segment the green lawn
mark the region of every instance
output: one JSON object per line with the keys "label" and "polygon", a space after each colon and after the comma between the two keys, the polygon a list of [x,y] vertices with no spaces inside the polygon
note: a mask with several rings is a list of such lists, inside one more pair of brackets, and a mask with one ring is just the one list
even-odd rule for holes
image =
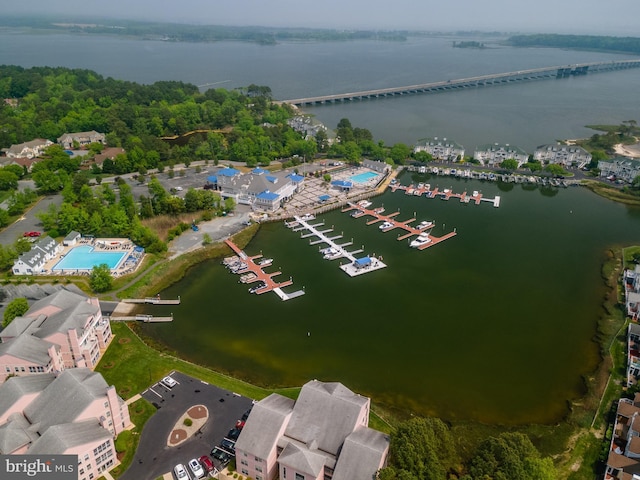
{"label": "green lawn", "polygon": [[133,430],[127,431],[120,434],[116,440],[116,448],[119,456],[122,455],[120,459],[121,464],[109,472],[116,478],[123,474],[130,465],[133,459],[143,427],[147,421],[156,411],[155,407],[145,399],[141,398],[129,406],[130,415],[132,422],[135,426]]}

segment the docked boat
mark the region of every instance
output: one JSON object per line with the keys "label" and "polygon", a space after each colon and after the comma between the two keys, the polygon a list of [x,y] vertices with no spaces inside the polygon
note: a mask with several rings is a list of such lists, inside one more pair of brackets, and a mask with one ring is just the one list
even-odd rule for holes
{"label": "docked boat", "polygon": [[379,207],[375,209],[374,208],[374,213],[379,214],[383,213],[385,210],[385,208],[383,207]]}
{"label": "docked boat", "polygon": [[417,248],[427,244],[431,242],[431,238],[429,237],[427,233],[423,233],[416,238],[410,242],[410,247],[415,248]]}
{"label": "docked boat", "polygon": [[372,202],[367,200],[361,200],[356,204],[362,208],[366,208],[372,205]]}
{"label": "docked boat", "polygon": [[316,217],[312,214],[308,213],[300,217],[301,220],[304,221],[314,220],[315,218]]}
{"label": "docked boat", "polygon": [[343,254],[342,250],[336,248],[330,247],[324,255],[323,258],[327,260],[331,260],[336,259],[342,256]]}
{"label": "docked boat", "polygon": [[272,264],[273,263],[273,259],[269,258],[265,258],[260,260],[257,262],[257,265],[262,266],[268,266]]}
{"label": "docked boat", "polygon": [[393,227],[394,225],[393,223],[389,221],[384,221],[379,227],[379,229],[384,230]]}
{"label": "docked boat", "polygon": [[246,274],[245,274],[240,277],[240,281],[243,283],[247,283],[257,278],[257,275],[255,273],[251,272]]}
{"label": "docked boat", "polygon": [[267,286],[266,285],[264,282],[261,282],[260,284],[254,287],[249,288],[249,293],[255,293],[259,290]]}
{"label": "docked boat", "polygon": [[434,226],[434,222],[430,221],[422,221],[415,227],[419,230],[424,230],[428,228],[430,228]]}
{"label": "docked boat", "polygon": [[424,183],[419,183],[417,187],[419,189],[424,189]]}
{"label": "docked boat", "polygon": [[351,213],[351,217],[356,217],[360,216],[365,213],[361,210],[355,210]]}

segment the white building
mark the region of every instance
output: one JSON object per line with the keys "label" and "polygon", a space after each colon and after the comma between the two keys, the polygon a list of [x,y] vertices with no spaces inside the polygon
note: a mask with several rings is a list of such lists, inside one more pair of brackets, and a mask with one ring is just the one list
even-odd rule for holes
{"label": "white building", "polygon": [[464,158],[465,151],[463,146],[446,138],[439,139],[437,136],[433,138],[425,138],[418,141],[414,147],[414,153],[423,151],[431,155],[434,159],[438,160],[455,161]]}
{"label": "white building", "polygon": [[582,168],[588,164],[592,158],[591,154],[581,147],[574,145],[550,144],[538,146],[534,152],[533,159],[544,164],[559,164],[565,167],[569,167]]}
{"label": "white building", "polygon": [[607,161],[598,161],[598,167],[600,170],[600,176],[606,178],[626,181],[626,182],[631,183],[640,173],[640,161],[630,159],[623,157],[618,157]]}
{"label": "white building", "polygon": [[106,138],[104,134],[92,130],[87,132],[65,133],[57,139],[57,143],[65,149],[70,149],[74,148],[74,142],[78,144],[80,147],[88,145],[92,143],[99,143],[106,144]]}
{"label": "white building", "polygon": [[45,264],[52,259],[62,250],[62,246],[49,236],[45,236],[32,245],[31,250],[20,255],[13,265],[12,270],[15,275],[32,275],[40,273],[43,269]]}
{"label": "white building", "polygon": [[505,160],[510,159],[516,160],[518,163],[518,168],[528,161],[528,155],[525,151],[518,147],[507,144],[503,145],[496,143],[492,144],[487,144],[476,148],[474,152],[474,159],[480,161],[483,165],[498,166]]}
{"label": "white building", "polygon": [[47,147],[54,143],[47,139],[35,139],[31,141],[19,144],[11,145],[6,151],[6,156],[9,158],[32,158],[41,156]]}

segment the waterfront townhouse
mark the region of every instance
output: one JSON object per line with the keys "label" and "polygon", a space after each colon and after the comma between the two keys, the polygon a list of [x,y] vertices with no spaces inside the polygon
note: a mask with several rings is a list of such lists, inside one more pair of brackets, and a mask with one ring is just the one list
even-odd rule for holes
{"label": "waterfront townhouse", "polygon": [[22,254],[19,257],[14,263],[12,270],[15,275],[31,275],[41,273],[46,263],[57,255],[61,251],[63,247],[52,238],[48,236],[44,236],[34,243],[29,251]]}
{"label": "waterfront townhouse", "polygon": [[29,159],[40,156],[44,153],[44,150],[54,143],[47,139],[35,139],[28,142],[11,145],[6,151],[6,156],[9,158],[29,158]]}
{"label": "waterfront townhouse", "polygon": [[257,480],[272,480],[276,478],[302,480],[346,480],[374,478],[377,471],[385,466],[389,447],[389,437],[368,427],[370,399],[356,394],[338,382],[325,383],[315,380],[304,385],[296,402],[275,393],[255,405],[236,444],[236,463],[239,473]]}
{"label": "waterfront townhouse", "polygon": [[632,480],[640,474],[640,393],[636,393],[633,400],[625,398],[618,400],[615,422],[606,465],[605,480]]}
{"label": "waterfront townhouse", "polygon": [[631,386],[637,383],[638,379],[640,376],[640,325],[635,323],[630,323],[628,327],[627,342],[627,367],[626,378],[627,386]]}
{"label": "waterfront townhouse", "polygon": [[598,167],[600,170],[600,176],[612,180],[620,180],[631,184],[637,176],[640,175],[640,161],[631,159],[624,157],[617,157],[610,160],[598,162]]}
{"label": "waterfront townhouse", "polygon": [[74,143],[80,147],[87,146],[92,143],[99,143],[106,144],[106,138],[104,134],[92,130],[87,132],[66,133],[57,138],[57,143],[65,149],[70,149],[74,148]]}
{"label": "waterfront townhouse", "polygon": [[516,160],[519,167],[528,162],[528,155],[525,151],[518,147],[507,144],[502,145],[497,143],[492,144],[487,144],[476,148],[474,152],[474,159],[480,162],[484,165],[493,166],[499,166],[504,160],[511,159]]}
{"label": "waterfront townhouse", "polygon": [[259,167],[244,175],[234,168],[223,168],[207,179],[216,185],[222,197],[231,197],[239,204],[251,205],[254,210],[266,212],[275,212],[289,199],[297,192],[303,188],[304,176],[285,172],[272,173]]}
{"label": "waterfront townhouse", "polygon": [[95,367],[104,351],[112,340],[112,334],[109,321],[102,316],[98,298],[89,298],[81,294],[62,288],[55,293],[35,302],[24,316],[18,317],[4,330],[0,334],[0,380],[4,380],[10,375],[29,375],[42,372],[57,372],[70,368]]}
{"label": "waterfront townhouse", "polygon": [[414,153],[423,151],[429,154],[436,160],[455,161],[464,158],[465,151],[463,146],[446,138],[439,139],[437,136],[432,138],[425,138],[418,141],[414,147]]}
{"label": "waterfront townhouse", "polygon": [[576,145],[563,145],[558,143],[538,146],[534,152],[533,159],[544,164],[559,164],[565,167],[583,168],[590,162],[592,158],[591,154],[581,147]]}
{"label": "waterfront townhouse", "polygon": [[59,376],[51,374],[41,374],[28,377],[13,377],[0,386],[0,454],[32,454],[37,455],[72,454],[78,456],[78,480],[90,480],[100,477],[104,471],[111,469],[116,464],[115,437],[124,430],[132,427],[127,405],[116,393],[115,387],[109,386],[101,375],[84,368],[63,371]]}

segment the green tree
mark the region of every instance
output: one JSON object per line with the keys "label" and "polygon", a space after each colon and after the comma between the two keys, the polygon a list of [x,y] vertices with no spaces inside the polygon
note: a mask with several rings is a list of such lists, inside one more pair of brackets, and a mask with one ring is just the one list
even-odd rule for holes
{"label": "green tree", "polygon": [[13,172],[5,169],[0,169],[0,190],[6,191],[7,190],[17,189],[19,177]]}
{"label": "green tree", "polygon": [[567,173],[561,165],[557,164],[551,164],[547,166],[546,166],[544,170],[556,176],[564,175]]}
{"label": "green tree", "polygon": [[16,317],[24,315],[29,309],[29,306],[26,298],[20,297],[11,301],[6,307],[4,311],[2,324],[3,328],[8,326]]}
{"label": "green tree", "polygon": [[110,269],[107,264],[102,264],[94,267],[92,269],[89,282],[91,288],[94,293],[99,293],[107,291],[112,288],[112,278]]}
{"label": "green tree", "polygon": [[517,160],[513,159],[505,159],[505,160],[501,162],[500,167],[509,170],[515,170],[518,168],[518,164]]}
{"label": "green tree", "polygon": [[506,432],[501,434],[497,437],[491,437],[481,443],[471,462],[469,470],[471,475],[474,479],[491,480],[552,480],[556,478],[552,461],[548,458],[542,458],[527,436],[521,433]]}
{"label": "green tree", "polygon": [[404,164],[406,159],[411,155],[411,148],[405,144],[401,143],[396,143],[390,150],[389,154],[393,161],[397,164]]}

